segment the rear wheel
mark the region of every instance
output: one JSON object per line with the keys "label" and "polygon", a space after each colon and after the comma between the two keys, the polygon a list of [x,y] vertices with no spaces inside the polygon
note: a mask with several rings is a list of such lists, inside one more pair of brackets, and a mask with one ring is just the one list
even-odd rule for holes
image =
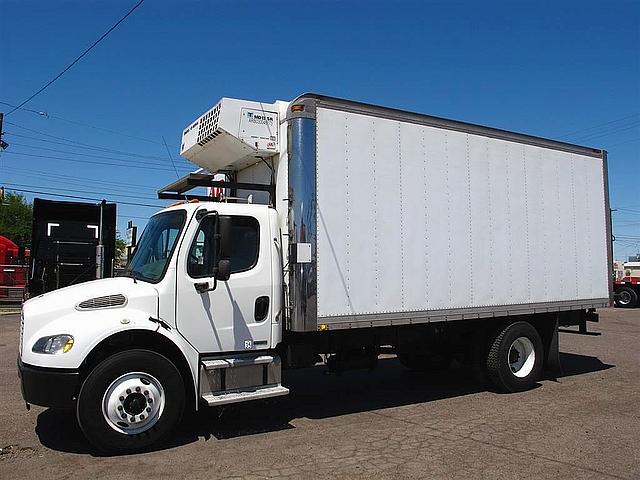
{"label": "rear wheel", "polygon": [[638,296],[637,292],[633,289],[629,287],[622,287],[616,291],[617,295],[616,294],[615,302],[616,306],[624,308],[628,308],[635,307],[638,303]]}
{"label": "rear wheel", "polygon": [[81,388],[77,403],[77,418],[81,429],[89,441],[100,451],[111,453],[120,453],[144,449],[159,441],[172,431],[182,417],[185,400],[184,384],[181,376],[174,364],[165,357],[157,353],[145,350],[130,350],[112,355],[103,361],[88,375]]}
{"label": "rear wheel", "polygon": [[488,353],[486,366],[489,377],[497,388],[506,392],[515,392],[527,390],[533,387],[541,374],[544,356],[542,341],[537,331],[531,324],[521,321],[512,324],[503,329],[495,338]]}

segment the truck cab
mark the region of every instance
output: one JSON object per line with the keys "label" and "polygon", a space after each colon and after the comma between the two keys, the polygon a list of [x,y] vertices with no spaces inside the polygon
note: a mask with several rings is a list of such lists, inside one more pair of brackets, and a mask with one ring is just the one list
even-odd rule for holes
{"label": "truck cab", "polygon": [[[281,340],[282,277],[281,238],[275,210],[264,205],[223,203],[192,202],[167,208],[151,217],[122,277],[98,280],[53,291],[27,301],[23,306],[19,365],[26,402],[55,407],[73,407],[76,403],[91,406],[77,411],[80,426],[97,422],[106,425],[97,444],[107,449],[118,445],[122,436],[128,441],[144,432],[161,430],[164,406],[167,402],[184,404],[186,394],[198,392],[192,398],[214,405],[287,394],[288,390],[280,385],[280,361],[274,349]],[[134,363],[149,364],[148,372],[141,368],[137,376],[113,353],[133,344],[138,348]],[[120,375],[95,374],[92,370],[107,358]],[[84,417],[83,412],[103,412],[102,418]],[[173,381],[186,387],[168,388]]]}

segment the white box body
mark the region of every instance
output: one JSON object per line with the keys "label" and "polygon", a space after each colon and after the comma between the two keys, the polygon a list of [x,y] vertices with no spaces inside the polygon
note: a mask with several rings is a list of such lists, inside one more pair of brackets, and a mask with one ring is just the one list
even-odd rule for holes
{"label": "white box body", "polygon": [[490,307],[535,304],[544,305],[589,300],[608,301],[607,220],[603,159],[481,135],[319,106],[316,111],[317,191],[317,322],[355,321],[362,316],[400,314],[440,311],[455,315],[456,311],[492,312]]}

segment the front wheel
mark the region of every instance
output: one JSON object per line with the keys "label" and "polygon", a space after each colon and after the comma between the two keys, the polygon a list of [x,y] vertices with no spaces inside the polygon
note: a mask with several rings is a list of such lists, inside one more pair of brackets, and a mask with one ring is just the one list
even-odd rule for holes
{"label": "front wheel", "polygon": [[103,361],[88,375],[81,388],[77,403],[77,418],[81,429],[89,441],[99,450],[108,453],[121,453],[144,449],[159,441],[174,429],[182,417],[185,400],[184,383],[179,371],[172,362],[160,354],[146,350],[129,350],[112,355]]}
{"label": "front wheel", "polygon": [[508,392],[515,392],[527,390],[534,386],[542,371],[544,350],[540,336],[535,328],[527,322],[521,321],[509,325],[496,336],[492,344],[487,357],[487,370],[489,377],[498,389]]}

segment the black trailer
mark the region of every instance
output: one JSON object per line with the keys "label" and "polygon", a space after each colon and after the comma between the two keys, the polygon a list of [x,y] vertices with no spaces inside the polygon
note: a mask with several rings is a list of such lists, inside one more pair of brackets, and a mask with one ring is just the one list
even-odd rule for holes
{"label": "black trailer", "polygon": [[[115,255],[116,222],[116,205],[111,203],[85,203],[54,201],[35,198],[33,204],[33,222],[29,280],[27,288],[28,296],[32,297],[52,290],[102,277],[113,277],[113,266]],[[102,256],[102,262],[97,261]]]}

